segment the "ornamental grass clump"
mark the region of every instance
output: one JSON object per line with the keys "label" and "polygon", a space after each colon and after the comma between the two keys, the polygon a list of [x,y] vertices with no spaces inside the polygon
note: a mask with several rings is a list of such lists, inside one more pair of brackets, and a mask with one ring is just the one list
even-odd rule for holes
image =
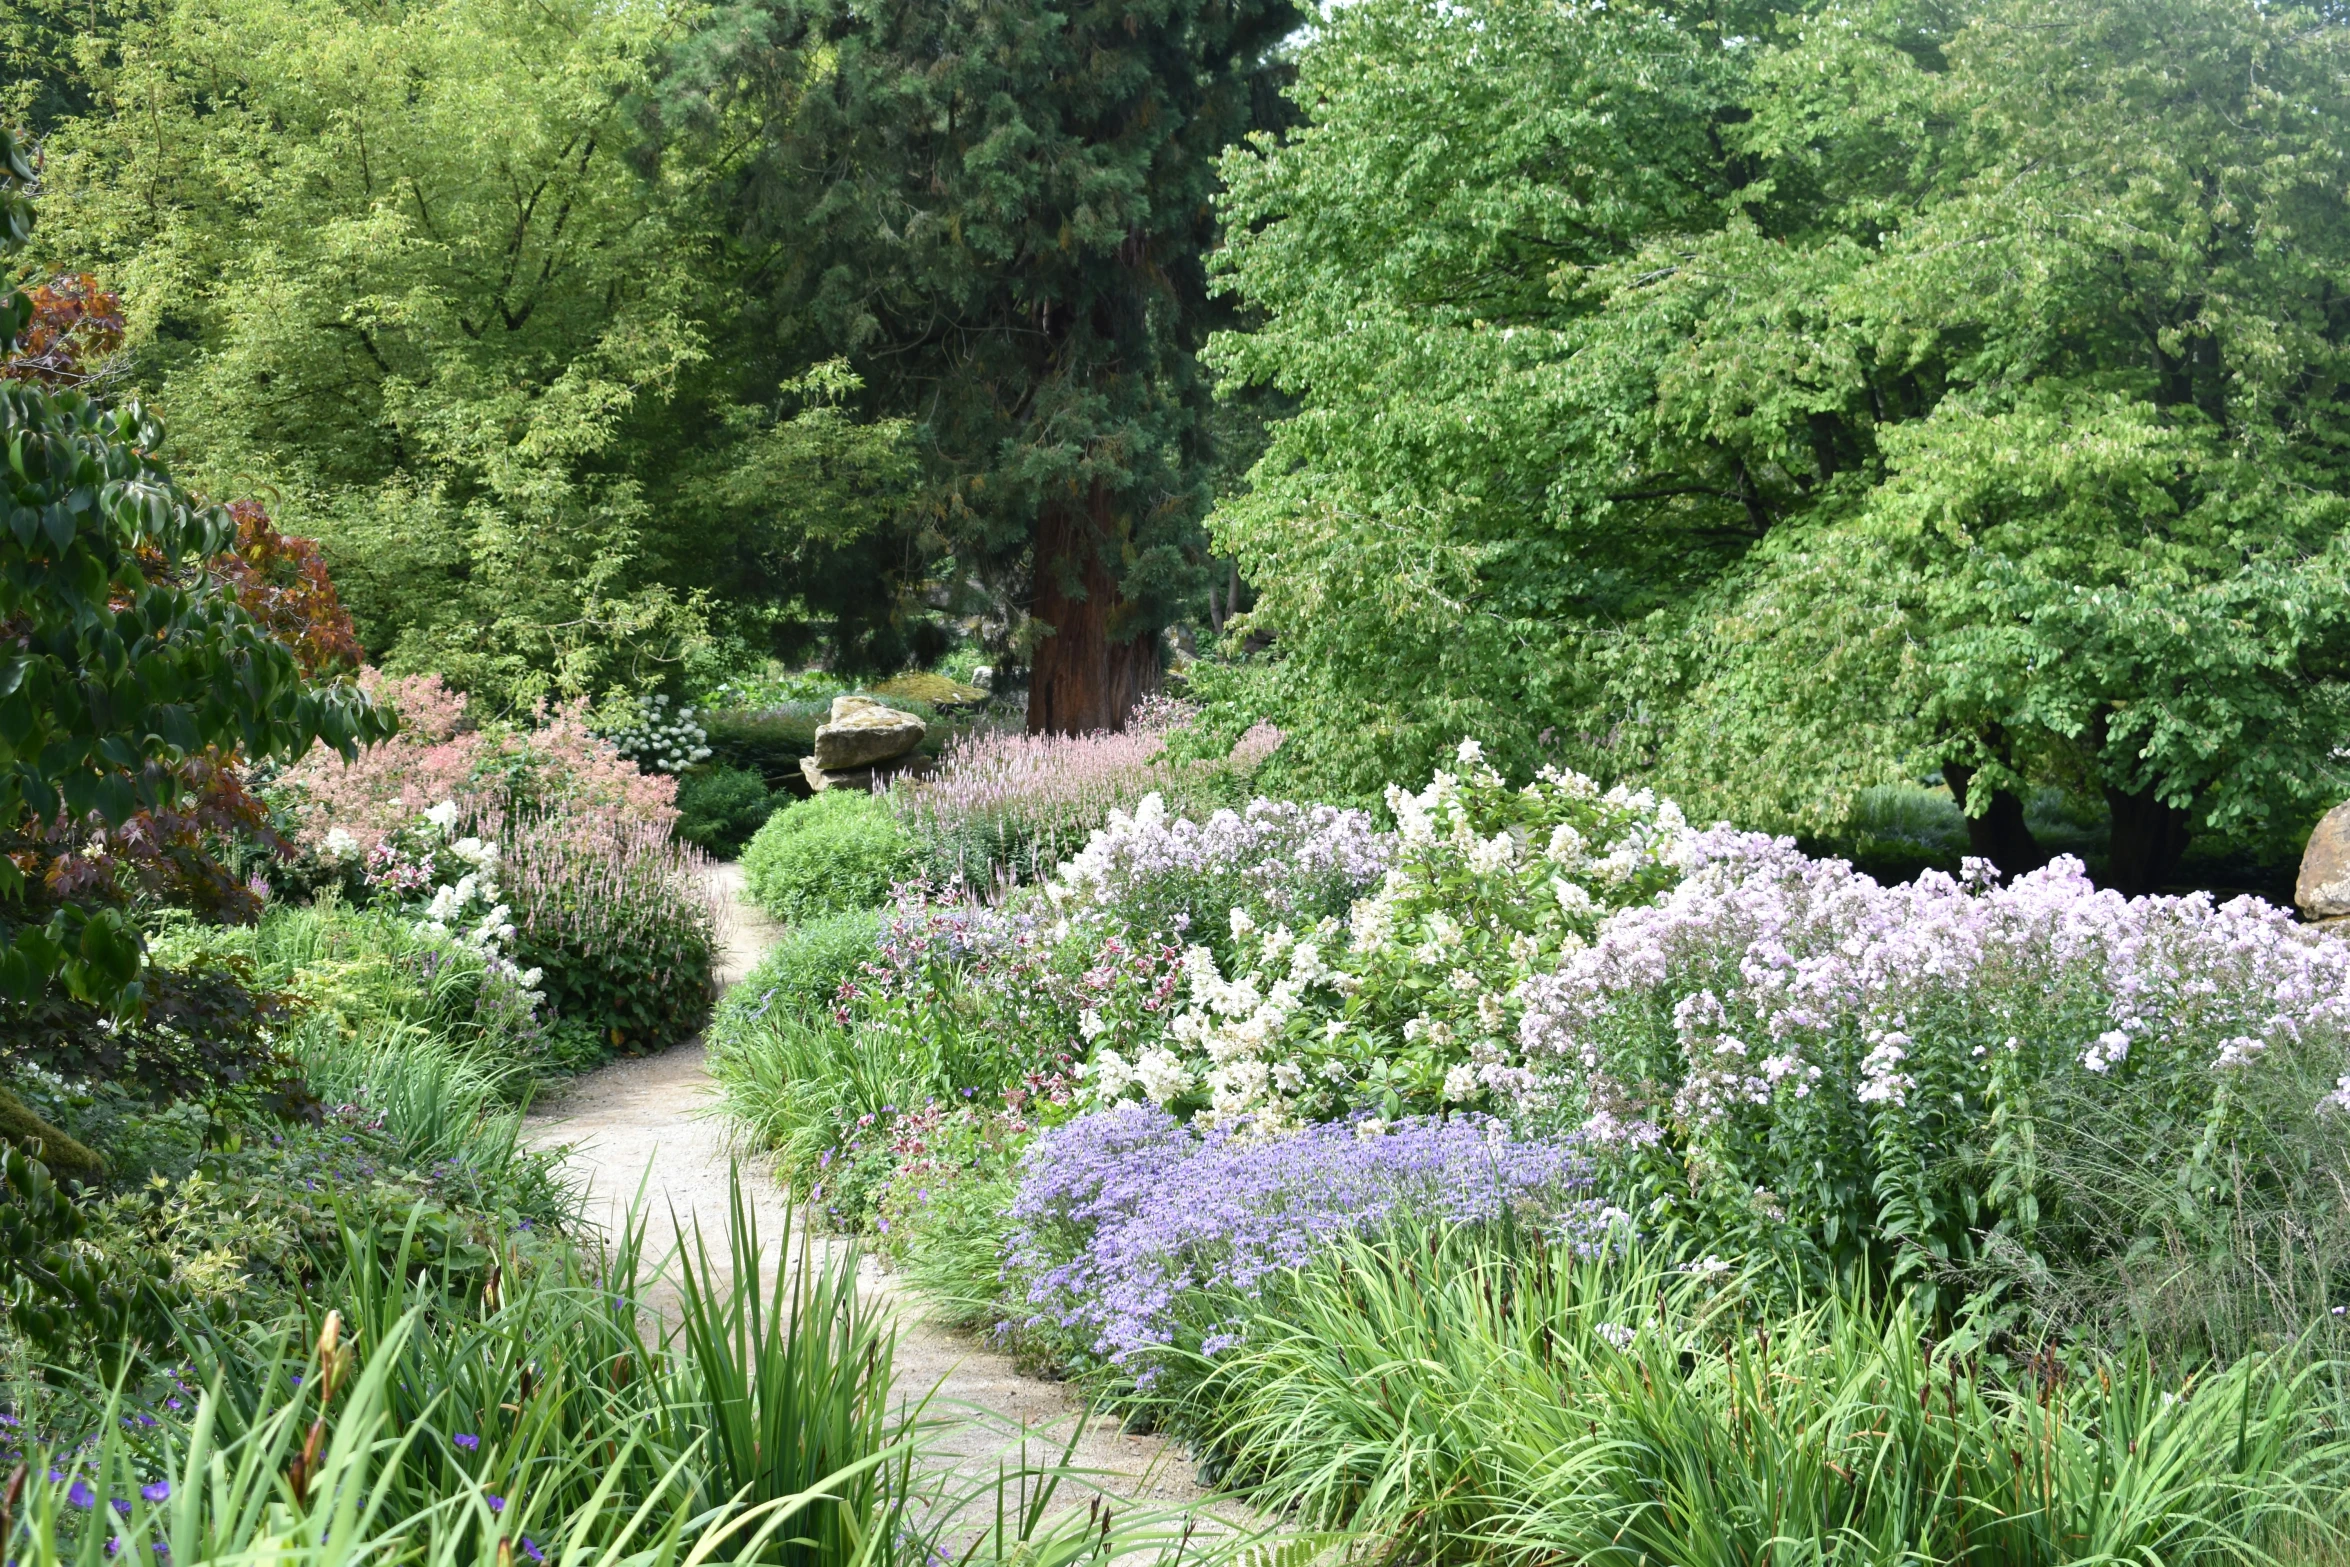
{"label": "ornamental grass clump", "polygon": [[512,906],[517,959],[542,972],[541,986],[556,1017],[575,1030],[591,1030],[604,1049],[637,1053],[666,1049],[692,1035],[709,1017],[720,910],[709,879],[709,860],[697,849],[675,841],[666,827],[612,811],[553,816],[519,815],[486,820],[476,830],[504,844],[504,892]]}
{"label": "ornamental grass clump", "polygon": [[1695,840],[1691,874],[1655,904],[1628,908],[1524,989],[1519,1039],[1528,1060],[1560,1075],[1607,1181],[1654,1193],[1658,1212],[1717,1246],[1784,1253],[1818,1276],[1853,1270],[1956,1298],[1990,1288],[2054,1314],[2233,1350],[2326,1317],[2350,1289],[2350,946],[2255,898],[2127,897],[2097,889],[2069,858],[2005,885],[1932,873],[1893,888],[1780,841],[1720,828]]}
{"label": "ornamental grass clump", "polygon": [[1339,1236],[1377,1232],[1410,1214],[1469,1224],[1509,1220],[1539,1228],[1573,1250],[1601,1247],[1623,1216],[1592,1199],[1583,1159],[1566,1139],[1519,1139],[1485,1118],[1314,1126],[1270,1138],[1199,1133],[1154,1106],[1125,1103],[1041,1133],[1023,1160],[1005,1269],[1016,1327],[1057,1341],[1075,1365],[1104,1367],[1147,1388],[1172,1364],[1171,1345],[1211,1359],[1238,1343],[1248,1304],[1286,1271],[1308,1263]]}
{"label": "ornamental grass clump", "polygon": [[2296,1541],[2338,1550],[2346,1450],[2337,1418],[2339,1365],[2298,1355],[2254,1355],[2196,1375],[2165,1374],[2141,1352],[2005,1361],[1976,1341],[1938,1340],[1914,1310],[1843,1293],[1788,1310],[1751,1270],[1639,1251],[1584,1260],[1527,1231],[1429,1222],[1339,1241],[1247,1319],[1245,1340],[1207,1369],[1174,1421],[1209,1447],[1230,1482],[1258,1486],[1302,1524],[1351,1526],[1400,1559],[1431,1563],[1975,1563],[2022,1567],[2101,1563],[2246,1563]]}

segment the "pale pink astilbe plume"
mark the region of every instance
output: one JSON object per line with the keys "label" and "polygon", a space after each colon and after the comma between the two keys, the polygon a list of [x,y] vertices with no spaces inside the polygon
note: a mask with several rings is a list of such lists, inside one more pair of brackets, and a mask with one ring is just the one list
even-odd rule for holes
{"label": "pale pink astilbe plume", "polygon": [[1223,761],[1176,762],[1166,755],[1167,738],[1197,715],[1187,703],[1156,695],[1138,705],[1125,730],[1058,737],[999,730],[972,732],[951,743],[934,772],[902,780],[892,789],[892,801],[917,838],[930,846],[934,874],[982,887],[1007,877],[1040,881],[1120,810],[1130,811],[1148,795],[1157,793],[1179,809],[1190,806],[1217,775],[1252,773],[1282,743],[1283,732],[1266,722],[1251,727]]}
{"label": "pale pink astilbe plume", "polygon": [[361,672],[361,687],[399,713],[401,731],[346,762],[322,744],[281,776],[280,783],[295,793],[301,817],[296,840],[315,850],[338,827],[352,837],[361,855],[433,804],[452,799],[467,807],[524,803],[542,810],[610,810],[666,830],[675,820],[675,779],[644,773],[586,727],[584,706],[561,707],[538,727],[472,723],[465,695],[448,690],[438,675],[392,677],[371,669]]}

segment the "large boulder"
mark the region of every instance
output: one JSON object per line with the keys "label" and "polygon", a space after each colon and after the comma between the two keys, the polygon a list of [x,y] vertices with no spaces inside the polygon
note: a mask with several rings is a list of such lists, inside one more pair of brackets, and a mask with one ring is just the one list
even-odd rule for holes
{"label": "large boulder", "polygon": [[2320,821],[2308,840],[2296,883],[2295,899],[2306,918],[2313,921],[2330,921],[2350,916],[2350,801],[2334,808]]}
{"label": "large boulder", "polygon": [[834,699],[828,721],[815,730],[814,767],[825,773],[840,773],[885,763],[913,751],[925,737],[926,726],[921,719],[863,696],[841,696]]}

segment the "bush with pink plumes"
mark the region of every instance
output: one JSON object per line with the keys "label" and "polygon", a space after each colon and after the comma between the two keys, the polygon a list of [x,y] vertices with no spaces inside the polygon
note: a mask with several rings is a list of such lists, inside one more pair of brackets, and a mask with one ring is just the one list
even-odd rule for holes
{"label": "bush with pink plumes", "polygon": [[1118,810],[1129,811],[1154,792],[1176,811],[1211,808],[1245,795],[1246,780],[1282,741],[1281,731],[1265,723],[1250,729],[1221,761],[1183,762],[1169,757],[1167,741],[1193,715],[1186,705],[1167,699],[1149,699],[1137,710],[1124,731],[1065,736],[979,730],[955,741],[928,775],[901,780],[890,794],[899,816],[917,842],[932,881],[982,887],[1044,880]]}
{"label": "bush with pink plumes", "polygon": [[667,832],[676,819],[674,778],[646,774],[587,727],[585,708],[573,703],[539,715],[536,726],[476,720],[464,695],[447,689],[438,675],[389,677],[372,670],[362,673],[361,686],[399,713],[400,731],[347,762],[322,745],[275,778],[268,792],[298,822],[293,837],[302,849],[331,860],[356,860],[438,801],[455,800],[469,811],[605,811]]}
{"label": "bush with pink plumes", "polygon": [[704,853],[674,839],[667,826],[608,807],[550,813],[482,811],[473,817],[472,831],[502,845],[503,890],[513,909],[516,959],[542,971],[541,985],[556,1021],[558,1064],[583,1066],[607,1051],[640,1054],[670,1048],[699,1030],[710,1014],[720,911]]}

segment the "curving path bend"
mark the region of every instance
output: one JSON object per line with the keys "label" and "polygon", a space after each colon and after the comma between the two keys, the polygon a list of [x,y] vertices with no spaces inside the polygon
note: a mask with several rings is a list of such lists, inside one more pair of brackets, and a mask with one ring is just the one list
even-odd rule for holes
{"label": "curving path bend", "polygon": [[[565,1149],[568,1167],[587,1189],[590,1219],[613,1231],[642,1190],[649,1258],[665,1257],[697,1221],[715,1251],[723,1249],[732,1154],[698,1040],[658,1056],[619,1061],[584,1076],[531,1113],[525,1134],[536,1147]],[[964,1334],[927,1320],[921,1303],[869,1257],[861,1264],[860,1285],[898,1314],[897,1385],[901,1395],[930,1398],[930,1414],[941,1419],[940,1444],[973,1479],[994,1475],[1000,1462],[1018,1463],[1023,1442],[1032,1459],[1055,1459],[1084,1414],[1063,1385],[1024,1375],[1010,1359]],[[1071,1465],[1095,1475],[1102,1489],[1128,1500],[1163,1505],[1197,1501],[1205,1496],[1184,1453],[1159,1437],[1126,1433],[1114,1417],[1094,1417],[1078,1435]],[[727,862],[711,870],[724,915],[719,979],[728,986],[739,981],[780,935],[778,927],[744,898],[741,867]],[[743,1185],[756,1217],[764,1257],[781,1257],[789,1229],[785,1194],[765,1171],[746,1161]]]}

